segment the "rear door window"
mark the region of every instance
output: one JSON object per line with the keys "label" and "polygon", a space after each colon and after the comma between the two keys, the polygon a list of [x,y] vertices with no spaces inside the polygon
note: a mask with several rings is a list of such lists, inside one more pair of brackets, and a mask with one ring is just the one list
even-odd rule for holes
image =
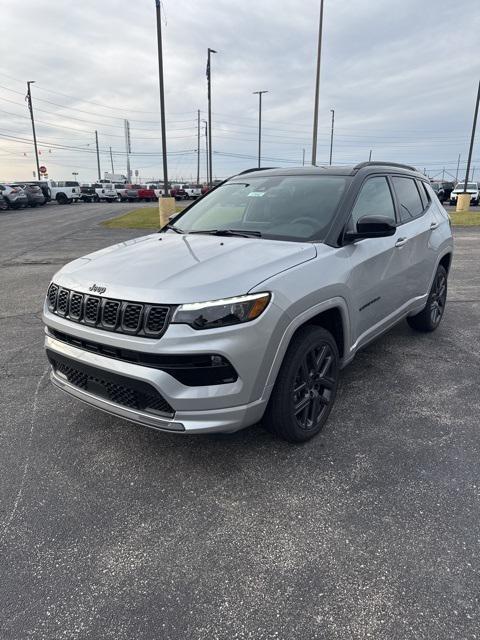
{"label": "rear door window", "polygon": [[422,214],[424,209],[423,205],[415,180],[411,178],[405,177],[393,176],[392,181],[398,199],[400,218],[401,222],[404,223],[414,219]]}

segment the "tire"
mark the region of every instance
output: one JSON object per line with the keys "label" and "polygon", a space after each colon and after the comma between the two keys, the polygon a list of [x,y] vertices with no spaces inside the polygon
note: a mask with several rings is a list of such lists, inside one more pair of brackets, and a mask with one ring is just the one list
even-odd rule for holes
{"label": "tire", "polygon": [[31,203],[28,205],[32,208],[36,208],[37,207],[37,203]]}
{"label": "tire", "polygon": [[299,329],[291,341],[276,380],[263,421],[267,429],[282,439],[295,443],[307,441],[319,433],[325,425],[335,400],[339,375],[339,357],[337,345],[332,335],[326,330],[320,327],[310,325]]}
{"label": "tire", "polygon": [[65,194],[61,193],[59,193],[58,195],[57,193],[56,199],[58,203],[59,204],[63,205],[67,204],[68,200],[68,199]]}
{"label": "tire", "polygon": [[439,265],[437,269],[425,308],[419,313],[413,316],[407,317],[408,324],[414,329],[421,332],[431,332],[437,329],[440,323],[444,313],[446,303],[447,291],[447,272],[443,266]]}

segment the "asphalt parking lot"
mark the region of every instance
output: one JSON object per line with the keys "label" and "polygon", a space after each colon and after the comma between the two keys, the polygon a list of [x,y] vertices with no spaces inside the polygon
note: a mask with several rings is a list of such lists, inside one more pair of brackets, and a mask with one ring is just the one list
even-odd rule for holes
{"label": "asphalt parking lot", "polygon": [[436,334],[417,335],[404,322],[360,354],[343,373],[337,404],[322,435],[301,447],[275,440],[259,426],[228,436],[175,436],[141,428],[69,399],[50,385],[42,342],[41,306],[50,277],[65,262],[93,250],[144,233],[132,230],[108,230],[97,224],[132,205],[89,204],[0,213],[0,585],[0,639],[60,639],[151,640],[155,639],[232,640],[310,639],[441,640],[480,638],[480,395],[478,390],[480,357],[480,229],[458,229],[446,315]]}

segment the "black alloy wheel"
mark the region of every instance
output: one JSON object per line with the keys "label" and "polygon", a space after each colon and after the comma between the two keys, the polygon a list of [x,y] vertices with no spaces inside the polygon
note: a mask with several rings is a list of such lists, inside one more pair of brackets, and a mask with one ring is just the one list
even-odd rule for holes
{"label": "black alloy wheel", "polygon": [[337,344],[331,333],[319,326],[308,325],[299,329],[292,339],[286,353],[275,383],[264,418],[265,426],[279,437],[291,442],[303,442],[315,436],[325,425],[335,400],[339,376],[339,356]]}
{"label": "black alloy wheel", "polygon": [[447,271],[443,265],[439,265],[432,284],[426,305],[421,312],[413,316],[407,317],[407,322],[413,329],[423,332],[432,332],[438,327],[443,317],[445,311],[447,294]]}

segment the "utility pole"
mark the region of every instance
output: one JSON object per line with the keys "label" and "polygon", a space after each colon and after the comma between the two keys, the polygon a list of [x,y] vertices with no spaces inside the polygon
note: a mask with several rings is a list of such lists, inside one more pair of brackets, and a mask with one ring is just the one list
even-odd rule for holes
{"label": "utility pole", "polygon": [[372,150],[370,150],[369,155],[369,162],[371,161],[372,155]]}
{"label": "utility pole", "polygon": [[198,187],[199,184],[200,178],[200,110],[198,110],[197,113],[197,167],[197,179],[196,183]]}
{"label": "utility pole", "polygon": [[331,119],[331,128],[330,149],[330,153],[329,164],[332,165],[333,142],[334,130],[335,110],[331,109],[332,118]]}
{"label": "utility pole", "polygon": [[457,168],[456,173],[455,180],[456,184],[458,181],[458,177],[459,169],[461,154],[458,155]]}
{"label": "utility pole", "polygon": [[305,166],[305,148],[303,148],[302,161],[302,166]]}
{"label": "utility pole", "polygon": [[262,111],[262,95],[268,91],[264,90],[253,92],[253,94],[259,96],[259,118],[258,139],[258,168],[262,167],[261,166],[261,133]]}
{"label": "utility pole", "polygon": [[31,90],[30,85],[36,82],[34,81],[27,81],[27,94],[26,98],[30,114],[32,127],[33,138],[35,154],[36,161],[37,175],[37,180],[40,180],[40,175],[39,164],[37,143],[35,127],[33,109],[31,95]]}
{"label": "utility pole", "polygon": [[208,183],[211,187],[212,179],[212,129],[211,106],[211,54],[218,52],[208,47],[207,54],[207,66],[206,73],[207,77],[208,97],[208,165],[208,171],[209,179]]}
{"label": "utility pole", "polygon": [[126,158],[127,178],[127,182],[131,185],[131,172],[129,155],[131,152],[131,148],[130,129],[128,120],[124,120],[125,145],[126,147]]}
{"label": "utility pole", "polygon": [[203,121],[201,122],[205,124],[205,138],[206,160],[206,180],[208,186],[210,184],[209,177],[209,159],[208,138],[208,124],[207,120],[201,120]]}
{"label": "utility pole", "polygon": [[113,158],[111,145],[109,148],[111,163],[112,174],[114,174],[114,169]]}
{"label": "utility pole", "polygon": [[314,115],[313,128],[312,151],[312,165],[315,166],[316,164],[317,147],[318,125],[319,93],[320,83],[320,74],[321,52],[322,41],[323,19],[323,10],[324,0],[320,0],[320,13],[319,22],[318,43],[317,56],[316,79],[315,94]]}
{"label": "utility pole", "polygon": [[445,177],[445,167],[443,167],[442,174],[442,181],[444,181]]}
{"label": "utility pole", "polygon": [[169,197],[168,180],[167,155],[166,134],[165,104],[164,87],[163,64],[163,52],[161,26],[161,11],[160,0],[155,0],[156,4],[157,37],[158,51],[159,79],[160,101],[160,112],[161,120],[162,142],[163,171],[164,193],[164,197]]}
{"label": "utility pole", "polygon": [[97,156],[98,180],[100,181],[101,179],[100,158],[99,155],[98,135],[98,134],[97,130],[95,130],[96,154]]}
{"label": "utility pole", "polygon": [[472,128],[471,138],[468,158],[467,163],[466,175],[464,185],[464,193],[468,192],[467,191],[467,185],[469,178],[471,162],[474,143],[477,120],[479,107],[480,97],[480,80],[479,82],[477,92],[476,103]]}
{"label": "utility pole", "polygon": [[471,176],[471,180],[473,181],[475,172],[475,167],[473,167]]}

